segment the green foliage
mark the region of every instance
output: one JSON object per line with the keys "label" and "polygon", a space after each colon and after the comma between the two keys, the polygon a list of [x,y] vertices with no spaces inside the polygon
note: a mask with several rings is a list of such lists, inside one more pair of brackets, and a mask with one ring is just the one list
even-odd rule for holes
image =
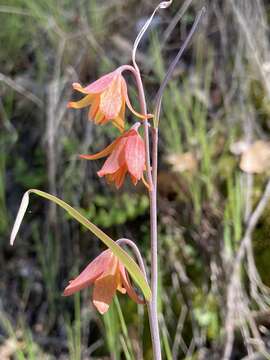
{"label": "green foliage", "polygon": [[51,232],[45,239],[41,239],[38,231],[37,224],[33,224],[32,228],[33,240],[34,238],[35,252],[36,252],[39,265],[42,274],[42,278],[45,284],[47,300],[49,306],[47,323],[48,327],[53,326],[58,313],[59,301],[61,295],[57,286],[60,270],[60,245],[57,241],[56,242]]}
{"label": "green foliage", "polygon": [[[161,124],[161,136],[165,138],[167,152],[177,154],[189,151],[195,152],[200,161],[197,175],[192,177],[187,177],[194,207],[196,224],[201,220],[202,203],[213,195],[214,167],[215,145],[219,133],[212,128],[210,132],[210,125],[208,119],[208,112],[207,108],[210,96],[210,85],[212,77],[213,67],[211,52],[209,50],[209,55],[206,63],[201,63],[198,58],[196,71],[191,74],[191,79],[185,74],[171,81],[164,95],[162,106],[163,110]],[[151,54],[154,58],[155,65],[154,70],[158,78],[162,79],[165,74],[162,54],[158,43],[155,38],[152,43]],[[195,83],[195,85],[191,81]]]}
{"label": "green foliage", "polygon": [[10,354],[14,356],[18,360],[35,360],[39,358],[46,360],[50,360],[52,358],[43,352],[40,347],[33,339],[32,333],[25,323],[24,319],[18,319],[18,326],[14,327],[11,321],[0,311],[0,325],[1,327],[7,335],[7,342],[5,345],[7,349],[10,347]]}
{"label": "green foliage", "polygon": [[117,296],[115,296],[114,301],[114,303],[116,307],[119,321],[121,329],[122,335],[120,335],[120,340],[126,360],[135,360],[135,357],[130,339],[128,332],[127,324],[121,308],[121,306]]}
{"label": "green foliage", "polygon": [[[243,208],[244,201],[241,183],[241,175],[237,169],[237,159],[229,151],[229,146],[235,139],[238,129],[237,124],[229,129],[224,128],[219,121],[212,122],[209,116],[209,108],[211,100],[211,86],[213,79],[213,65],[214,59],[212,49],[207,52],[207,59],[203,55],[204,38],[198,41],[196,61],[187,74],[182,70],[180,64],[180,76],[175,76],[169,85],[164,95],[160,124],[161,128],[160,133],[165,142],[164,150],[168,154],[182,154],[188,152],[195,154],[198,161],[198,168],[192,173],[188,171],[179,173],[179,185],[185,183],[179,190],[179,198],[182,202],[178,220],[182,224],[179,226],[176,221],[165,230],[171,235],[165,238],[167,251],[165,257],[167,262],[168,256],[172,263],[179,262],[189,277],[188,285],[189,289],[183,289],[184,297],[188,297],[188,306],[192,305],[191,316],[197,324],[202,333],[206,333],[208,341],[214,342],[220,339],[222,324],[220,317],[221,309],[220,299],[212,288],[206,294],[202,287],[202,283],[206,285],[204,275],[206,271],[206,264],[209,250],[214,259],[217,254],[215,247],[219,247],[219,239],[215,237],[214,244],[210,244],[211,235],[209,234],[204,243],[200,238],[204,231],[203,224],[207,224],[218,233],[217,222],[221,222],[219,211],[224,214],[224,246],[225,250],[224,259],[230,259],[233,255],[242,236]],[[154,71],[157,79],[161,80],[165,74],[162,52],[156,37],[152,41],[151,55],[155,60]],[[168,320],[168,329],[163,323],[162,332],[164,348],[167,358],[170,358],[170,339],[168,335],[175,331]],[[174,296],[178,304],[179,295],[176,287],[170,296],[170,305],[174,306]],[[167,289],[173,287],[166,276],[161,288]],[[171,318],[165,304],[162,308],[167,320]],[[193,210],[191,214],[189,212],[188,194],[192,200]],[[195,248],[192,234],[193,230],[197,234]],[[185,242],[180,242],[181,232],[185,232]],[[185,211],[189,214],[187,223],[185,223]],[[164,295],[160,294],[160,301],[164,300]],[[177,249],[176,243],[181,246],[181,250]],[[183,269],[178,277],[183,277]],[[179,311],[179,307],[175,306],[174,310]],[[170,226],[175,226],[175,230],[171,230]],[[228,185],[224,192],[224,184]],[[183,336],[188,337],[188,333]]]}
{"label": "green foliage", "polygon": [[8,154],[17,137],[16,131],[12,126],[9,120],[9,117],[12,112],[13,97],[11,93],[7,98],[4,104],[0,103],[0,114],[2,122],[2,126],[0,134],[0,234],[4,234],[7,229],[9,220],[6,201],[6,183],[7,179],[6,177],[7,167],[7,163],[9,159]]}
{"label": "green foliage", "polygon": [[45,181],[44,164],[40,164],[40,165],[34,167],[33,171],[29,171],[29,167],[25,160],[21,158],[17,158],[16,165],[14,171],[14,179],[18,185],[20,185],[24,188],[29,188],[41,187]]}
{"label": "green foliage", "polygon": [[[12,70],[12,66],[14,66],[14,62],[11,62],[10,59],[14,59],[19,56],[23,53],[23,48],[30,44],[31,44],[31,34],[33,30],[33,25],[31,22],[31,18],[23,13],[27,13],[25,8],[23,5],[24,1],[18,0],[12,0],[8,2],[8,5],[2,5],[0,8],[0,18],[2,26],[2,30],[0,36],[0,42],[5,45],[5,51],[0,52],[0,63],[6,67],[10,70]],[[14,8],[14,13],[11,12]],[[22,27],[24,30],[22,33]]]}
{"label": "green foliage", "polygon": [[106,314],[104,314],[103,319],[105,327],[105,336],[107,345],[110,353],[115,359],[115,360],[119,360],[120,358],[120,345],[119,341],[120,325],[117,310],[115,303],[113,303]]}
{"label": "green foliage", "polygon": [[89,208],[80,209],[84,216],[90,219],[94,219],[95,224],[108,228],[114,225],[121,225],[126,223],[126,222],[135,220],[138,217],[145,214],[148,209],[149,203],[148,199],[146,195],[140,195],[135,193],[131,195],[127,193],[121,193],[110,197],[99,194],[95,195],[91,201]]}
{"label": "green foliage", "polygon": [[198,293],[195,297],[194,308],[194,312],[195,318],[202,329],[205,329],[210,340],[214,340],[218,338],[220,329],[219,309],[218,300],[211,293],[207,295],[203,293]]}
{"label": "green foliage", "polygon": [[[193,172],[176,173],[176,185],[170,193],[170,176],[172,171],[167,164],[160,162],[160,169],[169,173],[164,193],[159,192],[160,244],[160,269],[159,308],[165,315],[161,322],[161,334],[164,358],[173,359],[172,349],[178,318],[183,305],[189,307],[181,335],[187,346],[191,345],[194,327],[204,348],[209,347],[210,351],[223,340],[224,321],[219,316],[224,313],[225,274],[215,281],[211,272],[213,264],[218,266],[218,271],[227,271],[226,264],[232,260],[244,232],[244,201],[243,175],[238,168],[238,158],[229,151],[229,146],[243,135],[241,117],[244,106],[256,113],[255,137],[269,134],[269,98],[259,77],[247,66],[241,75],[245,80],[250,78],[246,99],[236,99],[241,91],[234,85],[235,69],[231,78],[233,54],[226,48],[230,58],[227,70],[219,64],[220,53],[214,53],[212,28],[206,37],[203,31],[194,39],[192,55],[190,48],[177,69],[164,95],[160,134],[161,155],[191,153],[196,155],[199,167]],[[33,92],[38,91],[44,101],[44,109],[38,109],[30,103],[22,106],[25,99],[20,93],[18,102],[16,91],[5,84],[1,85],[0,114],[4,124],[0,137],[0,232],[5,242],[9,231],[9,214],[6,207],[15,208],[21,188],[38,187],[47,188],[48,180],[45,139],[43,135],[46,124],[47,105],[46,90],[58,61],[60,78],[67,77],[70,82],[78,79],[86,83],[96,75],[106,73],[121,62],[120,49],[115,47],[115,33],[125,49],[134,41],[135,16],[128,14],[129,5],[95,0],[88,1],[56,0],[11,0],[0,2],[1,40],[5,50],[0,53],[1,72],[16,80],[21,76],[33,82]],[[76,360],[81,358],[90,340],[84,338],[84,328],[92,326],[92,322],[104,332],[96,334],[106,339],[99,350],[103,354],[108,352],[117,359],[134,360],[136,346],[142,347],[145,360],[152,359],[148,323],[142,306],[136,313],[136,305],[121,296],[122,308],[117,298],[104,319],[104,330],[100,319],[87,319],[89,301],[76,294],[74,298],[74,314],[67,308],[71,300],[61,301],[59,283],[67,270],[62,260],[61,244],[57,242],[51,229],[44,234],[42,225],[43,207],[36,204],[32,211],[42,212],[24,229],[34,247],[30,249],[24,244],[16,249],[18,258],[33,257],[41,272],[43,292],[42,306],[31,315],[45,323],[43,336],[55,336],[55,328],[62,325],[62,314],[67,314],[65,321],[67,351],[70,358]],[[74,131],[67,116],[61,124],[57,142],[63,156],[57,159],[57,175],[60,179],[59,194],[76,206],[85,217],[110,232],[119,232],[119,227],[128,233],[134,225],[140,231],[142,250],[149,262],[148,198],[139,186],[133,194],[125,189],[116,194],[107,190],[98,194],[93,192],[98,186],[91,184],[79,161],[72,161],[87,145],[91,150],[98,150],[118,133],[111,125],[95,129],[95,143],[91,139],[91,126],[87,137],[78,117],[74,122]],[[161,47],[162,34],[151,37],[148,55],[143,44],[139,50],[146,56],[146,71],[142,70],[144,82],[149,90],[149,98],[153,99],[159,83],[163,78],[169,61],[180,42],[179,31],[184,34],[193,20],[193,14],[188,12],[183,18],[174,38],[169,40],[168,47]],[[0,324],[4,330],[6,339],[14,341],[16,348],[14,356],[19,359],[51,359],[36,342],[34,335],[35,324],[28,325],[12,307],[5,310],[18,320],[16,326],[1,313]],[[269,266],[269,208],[254,231],[253,243],[256,265],[264,283],[270,287]],[[71,243],[75,270],[84,253],[88,257],[89,243],[85,249],[78,245],[81,234],[71,221],[54,225],[62,236],[61,241]],[[12,295],[18,287],[23,289],[20,301],[26,303],[32,286],[29,279],[13,279]],[[261,195],[266,177],[256,177],[252,205],[256,204]],[[9,260],[10,252],[2,251],[3,269],[9,269],[9,263],[17,263],[17,258]],[[41,142],[28,149],[29,142],[37,133],[41,135]],[[213,105],[213,89],[220,92],[221,104]],[[133,105],[138,109],[138,102],[134,91],[129,90]],[[199,359],[199,349],[195,348],[193,354],[184,359]],[[184,346],[179,351],[178,358],[185,358]],[[226,40],[225,17],[222,38]],[[228,95],[227,80],[233,85]],[[96,168],[85,165],[90,173]],[[62,59],[58,53],[65,46]],[[178,3],[174,2],[174,10],[178,12]],[[236,53],[238,62],[242,54]],[[133,332],[142,340],[140,344]],[[3,300],[7,297],[4,289]],[[43,304],[46,309],[44,319]],[[142,14],[140,7],[137,14]]]}
{"label": "green foliage", "polygon": [[5,157],[4,155],[0,155],[0,234],[5,232],[7,229],[8,221],[8,217],[6,205],[5,192]]}
{"label": "green foliage", "polygon": [[[69,353],[70,359],[75,360],[80,360],[81,358],[82,337],[81,334],[81,316],[80,297],[80,293],[76,293],[74,297],[74,320],[72,323],[71,321],[67,319],[65,323],[66,325],[68,340]],[[69,314],[67,314],[68,319],[69,318]]]}
{"label": "green foliage", "polygon": [[260,222],[259,223],[253,239],[253,246],[257,268],[263,281],[266,286],[270,287],[270,280],[269,269],[268,271],[270,257],[269,238],[270,223],[269,220],[270,210],[269,206],[268,206]]}
{"label": "green foliage", "polygon": [[225,215],[225,221],[226,225],[228,220],[231,222],[232,237],[233,243],[237,244],[240,240],[242,233],[242,229],[243,207],[243,196],[241,186],[241,174],[236,174],[234,182],[232,177],[228,177],[227,182],[227,191],[228,195],[224,213]]}

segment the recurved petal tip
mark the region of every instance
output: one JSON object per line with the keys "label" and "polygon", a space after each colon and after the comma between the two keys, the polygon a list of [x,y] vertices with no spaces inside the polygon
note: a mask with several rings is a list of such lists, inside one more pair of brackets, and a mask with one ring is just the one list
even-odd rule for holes
{"label": "recurved petal tip", "polygon": [[75,82],[73,83],[72,84],[73,89],[77,89],[82,87],[81,86],[79,83]]}
{"label": "recurved petal tip", "polygon": [[90,155],[84,154],[80,154],[78,155],[80,159],[84,159],[91,160],[92,158],[92,156]]}
{"label": "recurved petal tip", "polygon": [[65,296],[69,296],[75,293],[76,291],[80,290],[80,287],[75,285],[74,285],[73,281],[75,280],[71,280],[70,282],[69,280],[69,285],[67,285],[67,286],[64,290],[62,295]]}
{"label": "recurved petal tip", "polygon": [[62,296],[68,296],[72,295],[72,293],[70,289],[67,288],[69,287],[65,288],[62,294]]}
{"label": "recurved petal tip", "polygon": [[137,294],[135,290],[133,288],[131,284],[127,274],[125,268],[121,262],[119,266],[121,277],[121,278],[123,285],[127,292],[127,293],[132,300],[139,304],[145,304],[145,300],[140,298]]}
{"label": "recurved petal tip", "polygon": [[108,310],[109,309],[109,305],[101,301],[94,300],[93,302],[98,311],[101,315],[105,314]]}

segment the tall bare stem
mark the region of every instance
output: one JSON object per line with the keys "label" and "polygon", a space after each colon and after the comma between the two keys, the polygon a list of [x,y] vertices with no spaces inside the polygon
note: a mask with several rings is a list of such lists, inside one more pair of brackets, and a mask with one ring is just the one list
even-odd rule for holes
{"label": "tall bare stem", "polygon": [[[157,158],[157,133],[157,129],[153,129],[153,167],[151,171],[149,128],[149,124],[147,118],[144,122],[144,134],[146,150],[146,163],[147,179],[149,186],[150,210],[151,247],[151,284],[152,298],[148,306],[148,311],[151,335],[153,350],[153,360],[161,360],[161,351],[159,331],[157,306],[158,284],[158,262],[157,239],[157,205],[156,186]],[[147,116],[147,111],[144,90],[139,69],[137,67],[134,73],[136,79],[139,97],[139,100],[142,114]]]}

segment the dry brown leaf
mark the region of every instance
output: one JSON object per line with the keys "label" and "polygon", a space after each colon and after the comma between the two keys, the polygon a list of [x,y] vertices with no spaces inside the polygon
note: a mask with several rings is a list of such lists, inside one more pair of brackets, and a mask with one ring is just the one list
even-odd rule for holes
{"label": "dry brown leaf", "polygon": [[245,140],[238,140],[230,145],[230,152],[235,155],[240,155],[247,151],[249,149],[250,145],[250,143]]}
{"label": "dry brown leaf", "polygon": [[172,170],[176,172],[186,172],[184,171],[194,172],[197,170],[198,164],[197,160],[194,154],[190,152],[185,152],[187,153],[176,153],[170,154],[166,157],[166,161],[172,166]]}
{"label": "dry brown leaf", "polygon": [[250,173],[259,174],[268,171],[270,168],[270,142],[262,141],[260,140],[255,142],[245,151],[244,151],[241,157],[240,166],[241,170],[245,172]]}

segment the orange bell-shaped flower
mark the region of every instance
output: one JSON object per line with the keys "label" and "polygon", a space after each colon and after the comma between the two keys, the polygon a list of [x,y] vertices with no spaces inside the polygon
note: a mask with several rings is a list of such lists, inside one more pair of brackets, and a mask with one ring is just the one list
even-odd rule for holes
{"label": "orange bell-shaped flower", "polygon": [[137,130],[141,123],[136,123],[131,129],[119,137],[111,144],[99,153],[92,155],[80,155],[81,158],[91,160],[95,160],[107,156],[108,157],[104,164],[97,174],[101,177],[105,176],[108,182],[112,183],[113,182],[117,188],[121,187],[124,181],[126,174],[129,173],[133,184],[136,185],[139,180],[143,178],[143,172],[146,166],[145,163],[146,159],[145,150],[145,144]]}
{"label": "orange bell-shaped flower", "polygon": [[138,117],[144,119],[152,116],[150,115],[146,116],[142,115],[135,111],[131,105],[128,95],[126,82],[122,74],[124,67],[119,67],[118,69],[104,76],[84,88],[78,83],[73,83],[73,88],[78,91],[86,95],[84,98],[76,102],[69,102],[67,107],[72,108],[79,109],[90,105],[89,116],[89,120],[93,121],[97,124],[105,124],[110,121],[122,132],[124,131],[125,109],[126,104],[130,110]]}
{"label": "orange bell-shaped flower", "polygon": [[68,296],[89,286],[94,283],[93,298],[93,302],[98,311],[103,315],[109,308],[109,306],[117,290],[124,294],[126,293],[136,302],[140,304],[144,304],[144,301],[140,299],[131,285],[124,266],[112,252],[110,249],[103,252],[86,267],[78,277],[71,281],[64,291],[64,296]]}

